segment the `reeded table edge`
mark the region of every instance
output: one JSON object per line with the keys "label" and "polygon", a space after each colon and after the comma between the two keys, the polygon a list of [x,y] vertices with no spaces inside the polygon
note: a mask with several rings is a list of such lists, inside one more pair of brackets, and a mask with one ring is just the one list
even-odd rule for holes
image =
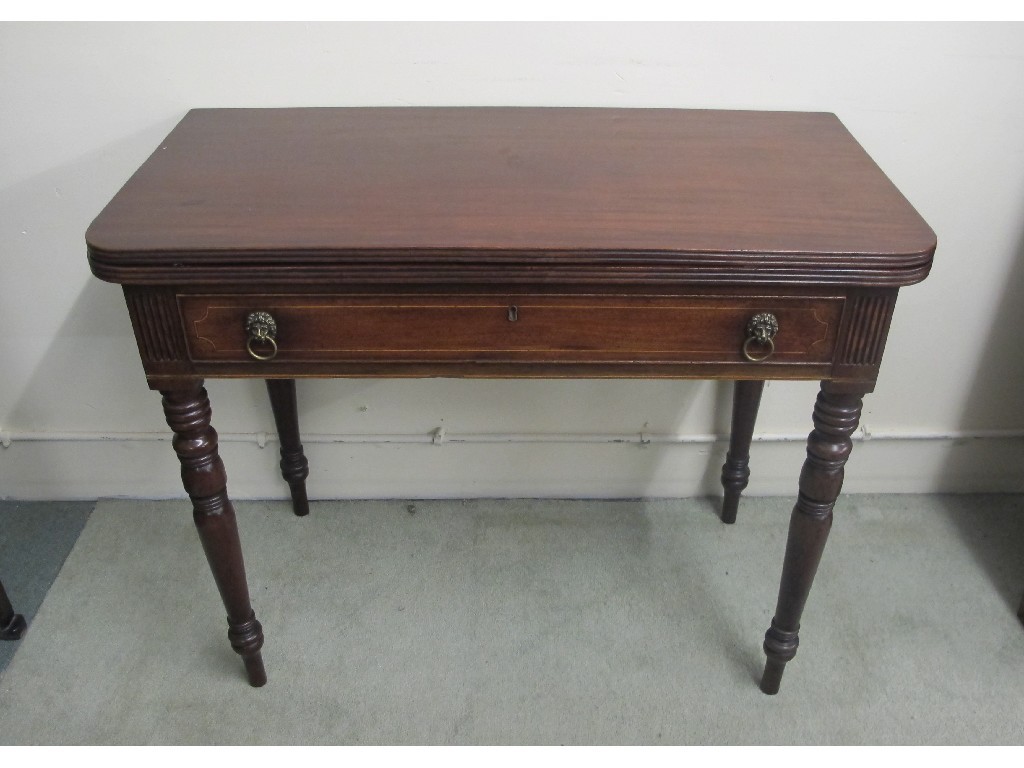
{"label": "reeded table edge", "polygon": [[470,282],[480,284],[565,283],[574,284],[640,284],[683,283],[758,284],[807,283],[861,287],[902,287],[923,281],[930,271],[935,248],[934,239],[927,251],[905,254],[866,254],[708,253],[552,250],[436,249],[324,251],[264,250],[256,251],[108,252],[87,243],[89,263],[94,276],[109,282],[133,285],[191,285],[217,283],[256,285],[270,282],[307,283],[418,284]]}

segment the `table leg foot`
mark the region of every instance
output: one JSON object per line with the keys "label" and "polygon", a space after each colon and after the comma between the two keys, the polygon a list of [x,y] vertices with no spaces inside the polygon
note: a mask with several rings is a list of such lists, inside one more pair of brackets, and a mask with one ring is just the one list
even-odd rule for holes
{"label": "table leg foot", "polygon": [[27,623],[22,615],[15,613],[2,583],[0,583],[0,640],[19,640],[27,627]]}
{"label": "table leg foot", "polygon": [[784,671],[786,662],[769,658],[766,661],[765,668],[760,683],[760,690],[767,695],[776,695],[780,689],[782,676]]}
{"label": "table leg foot", "polygon": [[750,474],[749,467],[749,451],[760,402],[764,386],[764,381],[741,381],[734,382],[732,419],[730,445],[722,471],[721,480],[724,490],[724,496],[721,515],[722,523],[731,524],[735,522],[741,493],[747,486]]}
{"label": "table leg foot", "polygon": [[260,687],[266,684],[267,678],[260,650],[263,644],[262,626],[252,613],[247,621],[236,623],[232,623],[229,619],[229,637],[232,647],[242,658],[249,682],[254,687]]}
{"label": "table leg foot", "polygon": [[227,613],[229,640],[233,649],[242,656],[250,683],[254,686],[261,686],[267,681],[260,653],[264,640],[262,629],[251,606],[235,513],[226,491],[226,474],[217,449],[217,435],[210,422],[211,410],[205,389],[198,383],[185,388],[163,392],[163,405],[167,421],[174,433],[173,445],[181,463],[183,484],[193,503],[193,518],[209,565]]}
{"label": "table leg foot", "polygon": [[764,640],[764,649],[768,658],[760,689],[767,694],[778,693],[785,664],[795,656],[799,642],[800,619],[832,524],[833,508],[842,486],[844,469],[852,448],[851,436],[858,426],[864,392],[847,392],[833,389],[826,381],[822,385],[813,413],[814,428],[808,437],[807,455],[800,478],[798,499],[792,512],[776,611]]}
{"label": "table leg foot", "polygon": [[258,652],[250,656],[244,656],[243,661],[249,683],[252,687],[261,687],[265,685],[267,681],[267,677],[261,654]]}
{"label": "table leg foot", "polygon": [[789,632],[780,629],[773,620],[771,626],[765,635],[764,648],[767,658],[759,689],[766,694],[773,695],[779,693],[782,677],[786,663],[794,657],[799,643],[797,631]]}
{"label": "table leg foot", "polygon": [[295,379],[267,379],[266,384],[281,444],[280,452],[281,456],[280,466],[283,477],[289,485],[295,516],[308,516],[309,508],[305,481],[309,473],[308,464],[300,439]]}
{"label": "table leg foot", "polygon": [[23,616],[19,614],[13,614],[6,623],[0,623],[0,640],[12,641],[20,639],[27,628],[27,623]]}

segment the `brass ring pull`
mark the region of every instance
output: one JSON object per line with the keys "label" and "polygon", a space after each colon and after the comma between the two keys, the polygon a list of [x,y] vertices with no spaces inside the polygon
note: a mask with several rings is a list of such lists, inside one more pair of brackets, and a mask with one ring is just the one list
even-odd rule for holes
{"label": "brass ring pull", "polygon": [[[775,351],[774,338],[779,328],[777,319],[772,313],[758,313],[751,318],[746,327],[747,337],[742,347],[742,352],[745,358],[752,362],[761,362],[768,359]],[[761,354],[753,352],[757,348],[767,349]]]}
{"label": "brass ring pull", "polygon": [[[246,347],[249,354],[255,359],[259,361],[265,361],[273,359],[277,354],[278,350],[278,346],[274,338],[268,336],[264,338],[256,337],[251,337],[247,340]],[[253,349],[253,343],[258,341],[268,343],[271,348],[269,354],[262,355]]]}
{"label": "brass ring pull", "polygon": [[[764,342],[752,336],[746,339],[742,348],[743,354],[750,362],[761,362],[765,360],[774,353],[774,342],[771,338],[767,338]],[[764,354],[760,355],[751,354],[750,348],[754,343],[762,345],[767,345],[768,349]]]}
{"label": "brass ring pull", "polygon": [[[267,361],[273,359],[278,354],[278,345],[275,339],[277,329],[275,320],[268,312],[257,311],[249,314],[246,320],[246,331],[249,335],[246,345],[246,349],[252,358],[259,361]],[[269,344],[270,350],[268,354],[262,354],[254,349],[253,343]]]}

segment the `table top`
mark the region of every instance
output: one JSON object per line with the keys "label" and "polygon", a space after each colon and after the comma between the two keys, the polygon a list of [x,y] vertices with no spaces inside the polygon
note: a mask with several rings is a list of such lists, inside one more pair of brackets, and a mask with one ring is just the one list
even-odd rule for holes
{"label": "table top", "polygon": [[86,236],[93,271],[106,280],[139,284],[267,281],[286,272],[292,280],[433,281],[474,279],[480,282],[525,280],[811,282],[899,287],[925,278],[935,249],[935,234],[833,114],[657,109],[499,108],[417,108],[192,109],[91,225]]}

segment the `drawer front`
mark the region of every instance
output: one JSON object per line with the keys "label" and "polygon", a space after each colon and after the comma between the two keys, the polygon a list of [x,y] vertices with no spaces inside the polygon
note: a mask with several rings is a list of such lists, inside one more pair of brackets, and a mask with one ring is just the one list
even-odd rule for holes
{"label": "drawer front", "polygon": [[[832,359],[843,303],[842,297],[611,296],[549,295],[400,295],[380,296],[328,295],[180,295],[178,299],[190,358],[197,362],[254,363],[247,348],[246,318],[253,311],[267,312],[275,321],[276,362],[397,362],[631,363],[640,362],[746,362],[743,353],[747,323],[757,313],[771,312],[779,322],[772,355],[760,365],[828,363]],[[271,354],[270,345],[258,341],[254,348],[258,354]]]}

